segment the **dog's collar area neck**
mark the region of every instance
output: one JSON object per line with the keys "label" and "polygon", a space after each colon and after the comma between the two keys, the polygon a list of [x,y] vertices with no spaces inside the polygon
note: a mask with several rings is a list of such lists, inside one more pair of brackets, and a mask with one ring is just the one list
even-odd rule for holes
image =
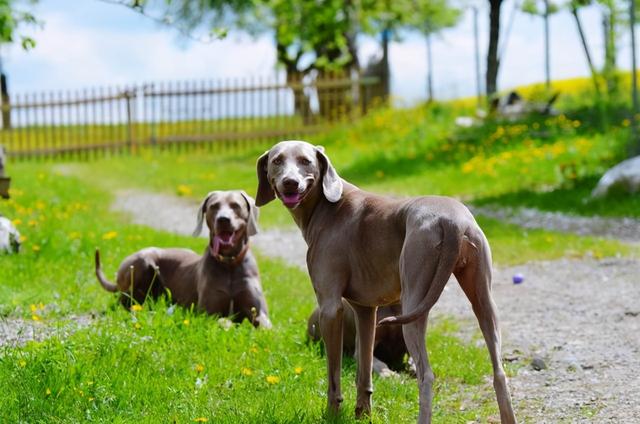
{"label": "dog's collar area neck", "polygon": [[213,258],[217,261],[223,264],[227,265],[236,266],[241,263],[244,259],[248,251],[249,247],[249,243],[247,240],[239,253],[235,255],[226,255],[220,254],[214,255],[213,251],[211,246],[209,246],[210,253]]}

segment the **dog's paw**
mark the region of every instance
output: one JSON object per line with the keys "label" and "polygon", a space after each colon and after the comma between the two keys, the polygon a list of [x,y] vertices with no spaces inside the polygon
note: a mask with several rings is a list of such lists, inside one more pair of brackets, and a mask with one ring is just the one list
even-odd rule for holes
{"label": "dog's paw", "polygon": [[380,370],[379,374],[381,378],[386,378],[399,377],[399,374],[395,372],[388,368],[383,368],[385,369]]}

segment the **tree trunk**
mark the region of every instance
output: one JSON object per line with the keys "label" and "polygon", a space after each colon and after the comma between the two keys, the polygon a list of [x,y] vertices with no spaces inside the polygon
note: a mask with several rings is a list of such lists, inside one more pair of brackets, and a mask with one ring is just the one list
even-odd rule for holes
{"label": "tree trunk", "polygon": [[487,57],[486,84],[487,97],[490,98],[497,92],[497,80],[499,68],[498,48],[499,44],[500,26],[500,16],[502,1],[504,0],[489,0],[490,6],[490,26],[489,43]]}
{"label": "tree trunk", "polygon": [[426,38],[427,62],[427,98],[428,102],[432,102],[434,100],[433,87],[433,72],[432,51],[432,47],[431,43],[432,39],[432,35],[428,27],[425,34]]}
{"label": "tree trunk", "polygon": [[298,70],[298,61],[302,55],[298,54],[296,58],[289,57],[286,46],[278,42],[276,44],[277,58],[278,62],[285,66],[286,74],[286,82],[293,92],[294,104],[294,113],[300,116],[305,124],[311,123],[312,117],[312,112],[309,98],[301,87],[304,74]]}
{"label": "tree trunk", "polygon": [[478,27],[478,8],[473,6],[473,24],[474,38],[475,60],[476,86],[476,92],[478,104],[478,107],[481,107],[482,87],[481,77],[480,60],[479,34]]}
{"label": "tree trunk", "polygon": [[546,86],[547,90],[551,90],[551,82],[550,59],[550,44],[549,21],[549,0],[544,0],[545,7],[544,16],[544,34],[545,48],[545,74]]}
{"label": "tree trunk", "polygon": [[585,36],[580,18],[578,14],[578,11],[576,6],[572,4],[571,9],[571,13],[574,18],[581,42],[587,63],[591,74],[592,80],[596,94],[599,101],[601,96],[598,80],[597,72],[595,67],[591,56],[589,47]]}
{"label": "tree trunk", "polygon": [[384,99],[382,99],[386,101],[390,93],[390,69],[388,56],[389,42],[391,32],[389,28],[385,28],[382,33],[382,46],[383,54],[381,66],[382,66],[382,87]]}
{"label": "tree trunk", "polygon": [[638,129],[637,114],[640,113],[638,96],[637,75],[636,41],[635,36],[636,11],[635,10],[635,0],[631,0],[629,10],[630,24],[631,46],[632,58],[631,56],[632,66],[632,71],[631,75],[632,81],[632,99],[631,122],[631,137],[632,137],[630,145],[631,147],[630,156],[640,155],[640,139]]}
{"label": "tree trunk", "polygon": [[7,130],[11,128],[11,118],[10,99],[8,91],[8,87],[6,75],[4,73],[0,73],[0,103],[2,107],[2,129]]}
{"label": "tree trunk", "polygon": [[617,52],[616,33],[617,17],[614,3],[611,4],[606,11],[603,12],[602,20],[603,28],[603,36],[605,49],[605,53],[603,73],[606,80],[608,92],[611,93],[616,92],[618,88],[616,72],[616,60]]}

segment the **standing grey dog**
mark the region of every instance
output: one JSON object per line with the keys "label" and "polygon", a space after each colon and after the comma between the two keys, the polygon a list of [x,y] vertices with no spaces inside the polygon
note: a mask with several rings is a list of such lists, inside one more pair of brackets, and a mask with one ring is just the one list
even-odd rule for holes
{"label": "standing grey dog", "polygon": [[419,389],[419,423],[430,423],[432,415],[432,387],[434,376],[427,356],[425,337],[428,313],[439,298],[452,272],[471,303],[487,345],[493,366],[494,384],[502,423],[516,424],[506,377],[500,358],[501,341],[496,310],[491,294],[491,254],[487,240],[468,209],[456,199],[432,196],[403,199],[396,199],[368,193],[341,179],[321,147],[298,141],[286,141],[276,144],[257,160],[258,186],[255,204],[262,206],[278,197],[289,210],[308,245],[307,265],[320,309],[320,331],[325,344],[328,364],[328,406],[330,411],[337,412],[342,401],[340,379],[343,336],[343,297],[349,302],[355,312],[358,343],[358,354],[356,417],[370,414],[372,387],[371,378],[377,307],[401,301],[403,315],[384,318],[378,325],[402,324],[404,337],[409,353],[415,362]]}

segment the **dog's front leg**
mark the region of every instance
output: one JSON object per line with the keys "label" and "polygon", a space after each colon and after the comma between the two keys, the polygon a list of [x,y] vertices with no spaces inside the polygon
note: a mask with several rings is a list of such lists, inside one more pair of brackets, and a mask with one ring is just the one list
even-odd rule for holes
{"label": "dog's front leg", "polygon": [[373,392],[372,379],[372,367],[375,333],[376,307],[368,307],[351,304],[355,314],[355,318],[357,338],[356,344],[357,374],[356,384],[357,388],[357,397],[355,413],[356,418],[360,418],[364,415],[370,415],[371,411],[371,396]]}
{"label": "dog's front leg", "polygon": [[328,409],[330,413],[337,414],[339,410],[342,400],[340,384],[343,334],[343,307],[341,297],[335,299],[327,299],[319,300],[320,306],[320,329],[325,346],[327,358],[328,374]]}

